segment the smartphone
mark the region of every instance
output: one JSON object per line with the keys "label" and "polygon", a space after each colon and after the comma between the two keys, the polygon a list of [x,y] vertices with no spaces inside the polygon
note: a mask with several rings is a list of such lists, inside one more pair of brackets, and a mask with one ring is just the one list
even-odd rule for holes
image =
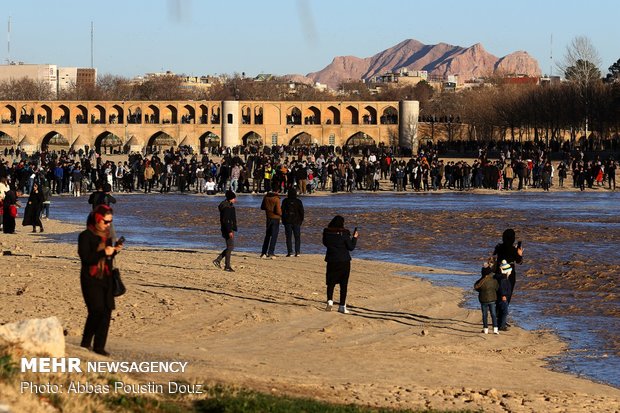
{"label": "smartphone", "polygon": [[358,227],[355,227],[353,231],[353,233],[356,233],[358,231]]}
{"label": "smartphone", "polygon": [[517,249],[521,248],[522,246],[522,241],[518,241],[517,244]]}
{"label": "smartphone", "polygon": [[125,237],[123,236],[122,236],[117,240],[116,245],[123,245],[125,241]]}

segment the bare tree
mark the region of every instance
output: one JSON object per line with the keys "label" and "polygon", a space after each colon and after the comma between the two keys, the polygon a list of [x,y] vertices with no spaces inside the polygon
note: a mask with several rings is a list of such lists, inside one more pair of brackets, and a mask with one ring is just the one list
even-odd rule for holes
{"label": "bare tree", "polygon": [[558,67],[566,77],[581,85],[585,86],[599,80],[601,76],[600,66],[602,61],[596,49],[588,38],[584,36],[578,36],[572,40],[571,44],[567,46],[565,55],[562,61],[558,63]]}
{"label": "bare tree", "polygon": [[13,79],[0,82],[0,99],[7,100],[53,100],[54,94],[48,82],[41,80],[35,80],[23,77],[25,78]]}

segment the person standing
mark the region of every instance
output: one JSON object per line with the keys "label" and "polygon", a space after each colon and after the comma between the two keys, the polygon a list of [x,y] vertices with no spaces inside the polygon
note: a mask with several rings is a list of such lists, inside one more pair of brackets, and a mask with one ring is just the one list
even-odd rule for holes
{"label": "person standing", "polygon": [[300,231],[304,218],[304,209],[302,201],[297,196],[297,191],[292,187],[288,192],[287,198],[283,199],[281,208],[282,212],[282,220],[285,230],[287,253],[287,258],[293,255],[292,239],[293,235],[295,239],[295,257],[300,256],[300,248],[301,242],[300,235]]}
{"label": "person standing", "polygon": [[17,209],[20,205],[18,199],[22,192],[18,189],[14,190],[10,189],[4,194],[3,205],[3,213],[2,217],[3,223],[2,229],[4,234],[12,234],[16,233],[15,229],[16,225],[15,219],[17,215]]}
{"label": "person standing", "polygon": [[495,334],[499,334],[498,330],[499,326],[497,320],[496,304],[497,298],[497,292],[499,285],[498,281],[494,278],[493,269],[489,263],[485,263],[481,270],[481,278],[474,284],[474,288],[479,294],[479,301],[481,305],[483,328],[483,333],[488,335],[488,313],[490,312],[492,321],[493,333]]}
{"label": "person standing", "polygon": [[112,246],[112,238],[110,234],[110,226],[113,220],[113,212],[111,208],[105,205],[98,205],[89,215],[87,221],[87,229],[80,233],[78,240],[78,252],[81,262],[80,280],[83,297],[88,311],[81,342],[81,347],[90,348],[92,343],[94,352],[109,357],[109,353],[105,349],[112,312],[115,308],[114,295],[114,283],[112,273],[114,266],[114,256],[122,250],[122,245]]}
{"label": "person standing", "polygon": [[41,220],[41,211],[42,213],[44,199],[43,192],[39,187],[39,184],[35,182],[29,195],[26,207],[25,206],[24,216],[22,224],[24,226],[32,226],[33,228],[32,232],[36,234],[36,226],[40,227],[40,232],[44,232],[43,226]]}
{"label": "person standing", "polygon": [[[516,283],[516,271],[515,264],[522,264],[523,260],[523,250],[520,240],[516,247],[514,245],[516,238],[516,234],[513,228],[509,228],[504,231],[502,235],[502,243],[496,245],[493,254],[496,258],[495,274],[498,281],[502,275],[507,276],[509,283],[509,290],[510,294],[505,294],[507,298],[506,307],[510,302],[511,297],[514,292]],[[501,264],[504,260],[510,267],[510,271],[506,274],[502,274]],[[498,305],[498,319],[502,319],[502,307]],[[505,329],[507,327],[505,326],[499,330]]]}
{"label": "person standing", "polygon": [[234,271],[231,265],[231,254],[234,248],[234,234],[237,230],[236,212],[234,205],[236,202],[236,194],[231,190],[227,190],[225,194],[225,200],[219,204],[218,208],[220,215],[220,220],[222,237],[225,239],[226,247],[212,263],[218,268],[221,268],[221,260],[225,258],[225,265],[224,270],[230,272],[234,272]]}
{"label": "person standing", "polygon": [[278,191],[278,187],[273,190],[275,191],[269,191],[264,197],[260,208],[266,212],[266,232],[261,252],[260,258],[269,258],[273,259],[277,257],[274,252],[279,231],[280,220],[282,216],[282,213]]}
{"label": "person standing", "polygon": [[357,229],[355,229],[352,236],[349,230],[344,227],[344,218],[338,215],[334,217],[324,230],[322,239],[323,245],[327,248],[325,258],[327,264],[326,269],[327,303],[326,311],[331,311],[333,306],[333,295],[336,284],[340,284],[340,291],[339,312],[345,314],[349,313],[346,307],[346,300],[351,259],[350,252],[354,250],[356,246],[358,235]]}

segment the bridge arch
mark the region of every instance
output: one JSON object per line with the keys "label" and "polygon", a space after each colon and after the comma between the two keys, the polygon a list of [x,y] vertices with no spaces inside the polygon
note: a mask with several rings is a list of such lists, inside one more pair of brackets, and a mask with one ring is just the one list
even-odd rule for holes
{"label": "bridge arch", "polygon": [[249,106],[245,105],[241,108],[241,114],[242,124],[250,124],[251,122],[251,110]]}
{"label": "bridge arch", "polygon": [[68,151],[70,147],[70,143],[65,136],[56,131],[51,131],[44,136],[41,142],[41,151],[59,151],[63,150]]}
{"label": "bridge arch", "polygon": [[302,113],[300,109],[296,106],[292,106],[288,108],[287,113],[287,122],[285,122],[289,125],[301,125],[302,123]]}
{"label": "bridge arch", "polygon": [[123,146],[123,139],[120,137],[109,131],[105,131],[97,136],[94,143],[96,152],[102,154],[108,154],[121,153]]}
{"label": "bridge arch", "polygon": [[175,139],[167,133],[163,131],[158,131],[150,137],[147,143],[147,150],[160,151],[165,148],[171,148],[177,146],[177,143]]}
{"label": "bridge arch", "polygon": [[0,131],[0,146],[7,146],[11,147],[17,145],[17,143],[13,137],[2,131]]}
{"label": "bridge arch", "polygon": [[263,124],[263,107],[261,106],[255,106],[254,111],[254,124],[261,125]]}
{"label": "bridge arch", "polygon": [[343,119],[343,123],[348,124],[359,124],[359,113],[358,109],[351,105],[350,105],[345,108]]}
{"label": "bridge arch", "polygon": [[133,105],[128,108],[127,123],[130,124],[142,124],[142,108],[138,105]]}
{"label": "bridge arch", "polygon": [[264,145],[264,141],[261,135],[253,131],[246,133],[242,138],[242,142],[244,146],[253,145],[263,146]]}
{"label": "bridge arch", "polygon": [[391,106],[387,106],[382,112],[381,119],[381,124],[398,124],[398,113],[397,109]]}
{"label": "bridge arch", "polygon": [[160,122],[160,110],[157,105],[153,104],[147,106],[144,113],[144,123],[155,124],[159,124]]}
{"label": "bridge arch", "polygon": [[71,123],[70,110],[66,105],[62,104],[59,105],[53,109],[53,119],[54,123],[59,124],[67,124]]}
{"label": "bridge arch", "polygon": [[75,117],[76,124],[84,124],[88,123],[88,110],[84,105],[80,104],[78,104],[75,108],[77,112],[77,113]]}
{"label": "bridge arch", "polygon": [[376,145],[376,141],[369,135],[365,133],[360,131],[350,136],[346,141],[345,146],[361,146]]}
{"label": "bridge arch", "polygon": [[315,106],[310,106],[304,110],[304,124],[306,124],[315,125],[313,124],[320,125],[321,123],[321,111]]}
{"label": "bridge arch", "polygon": [[213,105],[211,109],[211,124],[220,124],[221,109],[219,105]]}
{"label": "bridge arch", "polygon": [[170,104],[165,107],[164,112],[162,118],[162,123],[173,124],[178,124],[178,110],[174,105]]}
{"label": "bridge arch", "polygon": [[183,114],[181,118],[181,123],[190,124],[195,124],[196,115],[196,111],[192,105],[187,104],[183,106]]}
{"label": "bridge arch", "polygon": [[52,111],[51,107],[46,104],[42,104],[36,111],[37,121],[38,124],[52,124],[53,122],[52,115]]}
{"label": "bridge arch", "polygon": [[377,111],[373,106],[367,105],[369,106],[365,106],[363,112],[362,116],[362,120],[363,124],[367,124],[376,125],[377,123]]}
{"label": "bridge arch", "polygon": [[296,135],[290,140],[289,145],[294,146],[304,146],[309,145],[318,144],[318,141],[310,134],[306,132],[302,132]]}
{"label": "bridge arch", "polygon": [[327,109],[326,114],[326,118],[325,123],[328,124],[333,124],[337,125],[341,123],[340,116],[340,110],[334,106],[329,106]]}
{"label": "bridge arch", "polygon": [[91,123],[94,124],[105,124],[106,122],[106,110],[103,106],[98,104],[94,106],[94,112],[91,116]]}
{"label": "bridge arch", "polygon": [[200,136],[199,140],[200,146],[200,153],[204,153],[205,149],[206,148],[219,147],[220,145],[221,140],[219,136],[209,131],[204,134]]}
{"label": "bridge arch", "polygon": [[111,111],[109,121],[109,123],[117,124],[123,124],[124,122],[124,112],[125,114],[123,107],[119,105],[113,105]]}
{"label": "bridge arch", "polygon": [[14,124],[16,123],[17,115],[16,107],[10,104],[6,104],[0,111],[0,122],[3,124]]}
{"label": "bridge arch", "polygon": [[199,122],[201,124],[208,124],[209,122],[209,110],[207,105],[201,104],[199,107],[199,115],[200,113]]}

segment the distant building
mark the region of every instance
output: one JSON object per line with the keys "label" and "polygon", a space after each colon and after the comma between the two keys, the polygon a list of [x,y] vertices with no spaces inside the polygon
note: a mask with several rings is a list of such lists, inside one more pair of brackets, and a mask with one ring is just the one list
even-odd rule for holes
{"label": "distant building", "polygon": [[26,64],[19,62],[6,65],[0,65],[0,81],[18,80],[24,78],[30,79],[36,81],[42,81],[48,84],[51,92],[55,94],[59,91],[68,89],[72,85],[82,86],[90,85],[94,86],[96,82],[96,69],[71,67],[60,67],[50,64]]}
{"label": "distant building", "polygon": [[58,70],[57,65],[45,64],[25,64],[21,62],[4,65],[0,65],[0,81],[5,81],[16,80],[26,78],[36,81],[42,81],[48,84],[51,92],[55,94],[58,88]]}
{"label": "distant building", "polygon": [[94,87],[96,83],[96,69],[88,68],[66,67],[60,67],[58,70],[58,91],[66,90],[73,86],[82,87],[87,87],[89,86]]}
{"label": "distant building", "polygon": [[423,70],[409,72],[405,67],[398,72],[390,72],[376,76],[370,79],[369,83],[377,88],[377,84],[385,84],[395,86],[415,85],[422,81],[427,81],[428,77],[428,72]]}

